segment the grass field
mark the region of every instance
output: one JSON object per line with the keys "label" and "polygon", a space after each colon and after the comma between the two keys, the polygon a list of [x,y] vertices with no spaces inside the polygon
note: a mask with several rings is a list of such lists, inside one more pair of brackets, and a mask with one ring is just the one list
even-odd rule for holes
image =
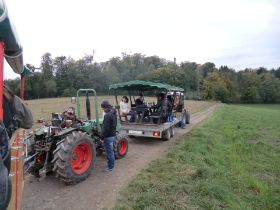
{"label": "grass field", "polygon": [[248,106],[230,105],[221,105],[217,112],[200,126],[187,135],[172,149],[168,153],[165,158],[152,162],[149,167],[136,177],[122,193],[114,209],[116,210],[125,209],[217,209],[239,209],[280,210],[280,105],[252,105]]}
{"label": "grass field", "polygon": [[[73,106],[75,107],[76,106],[70,103],[71,99],[70,97],[68,98],[55,98],[45,99],[31,100],[27,101],[32,111],[35,120],[42,118],[43,118],[48,121],[51,117],[51,113],[55,112],[60,113],[61,113],[66,110],[69,106]],[[191,113],[199,112],[199,111],[203,110],[217,102],[192,101],[186,101],[185,106],[189,109]],[[116,104],[114,96],[100,96],[99,95],[98,100],[99,113],[101,117],[101,113],[100,104],[104,99],[109,100],[112,105]],[[81,103],[81,112],[82,118],[86,118],[85,105],[85,96],[80,99]],[[154,102],[155,98],[148,97],[147,96],[145,100],[149,102]],[[92,108],[93,106],[93,97],[91,100],[91,106]],[[94,112],[93,108],[92,109],[92,114],[94,117]]]}

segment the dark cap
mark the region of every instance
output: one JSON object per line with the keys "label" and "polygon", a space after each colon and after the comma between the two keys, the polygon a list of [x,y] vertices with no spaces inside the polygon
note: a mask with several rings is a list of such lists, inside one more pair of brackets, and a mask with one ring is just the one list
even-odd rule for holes
{"label": "dark cap", "polygon": [[105,100],[103,102],[102,100],[101,107],[104,108],[110,108],[111,106],[109,102],[110,101]]}

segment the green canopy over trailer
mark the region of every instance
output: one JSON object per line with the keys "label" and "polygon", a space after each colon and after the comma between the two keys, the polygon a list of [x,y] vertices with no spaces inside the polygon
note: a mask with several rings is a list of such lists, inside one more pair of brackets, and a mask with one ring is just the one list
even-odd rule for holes
{"label": "green canopy over trailer", "polygon": [[109,86],[109,90],[134,90],[147,91],[156,89],[160,89],[168,91],[177,91],[182,92],[185,90],[182,88],[173,86],[168,84],[151,82],[147,81],[139,80],[134,80],[132,81],[125,82],[123,83],[119,83],[113,84]]}

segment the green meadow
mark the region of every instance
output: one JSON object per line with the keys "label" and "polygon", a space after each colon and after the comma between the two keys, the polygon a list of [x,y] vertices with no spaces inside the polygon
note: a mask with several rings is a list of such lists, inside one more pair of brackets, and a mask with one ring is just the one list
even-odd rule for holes
{"label": "green meadow", "polygon": [[114,208],[115,210],[128,209],[232,209],[241,209],[280,210],[280,105],[220,105],[216,112],[199,126],[183,137],[178,141],[176,146],[169,151],[164,158],[152,162],[147,169],[143,170],[122,192]]}

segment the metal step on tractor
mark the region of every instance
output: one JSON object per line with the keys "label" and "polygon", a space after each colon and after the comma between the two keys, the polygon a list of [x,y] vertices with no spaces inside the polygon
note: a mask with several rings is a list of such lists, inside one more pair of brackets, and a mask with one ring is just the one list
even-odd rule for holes
{"label": "metal step on tractor", "polygon": [[[52,113],[51,125],[44,122],[42,122],[42,127],[36,129],[34,133],[29,135],[26,141],[26,146],[25,171],[34,175],[37,177],[45,177],[48,172],[54,172],[56,176],[67,184],[73,184],[78,183],[86,179],[91,173],[94,168],[94,164],[96,159],[96,154],[100,154],[105,151],[103,141],[100,136],[103,119],[99,119],[96,93],[94,89],[81,89],[77,91],[77,97],[72,97],[71,101],[76,103],[77,116],[69,110],[61,114],[56,113]],[[122,136],[118,134],[114,146],[115,158],[118,159],[122,158],[127,155],[128,147],[128,142],[126,136]],[[87,119],[83,121],[80,117],[81,115],[80,104],[80,95],[85,93],[86,99],[86,111]],[[91,118],[90,101],[89,95],[93,96],[93,100],[96,120]]]}

